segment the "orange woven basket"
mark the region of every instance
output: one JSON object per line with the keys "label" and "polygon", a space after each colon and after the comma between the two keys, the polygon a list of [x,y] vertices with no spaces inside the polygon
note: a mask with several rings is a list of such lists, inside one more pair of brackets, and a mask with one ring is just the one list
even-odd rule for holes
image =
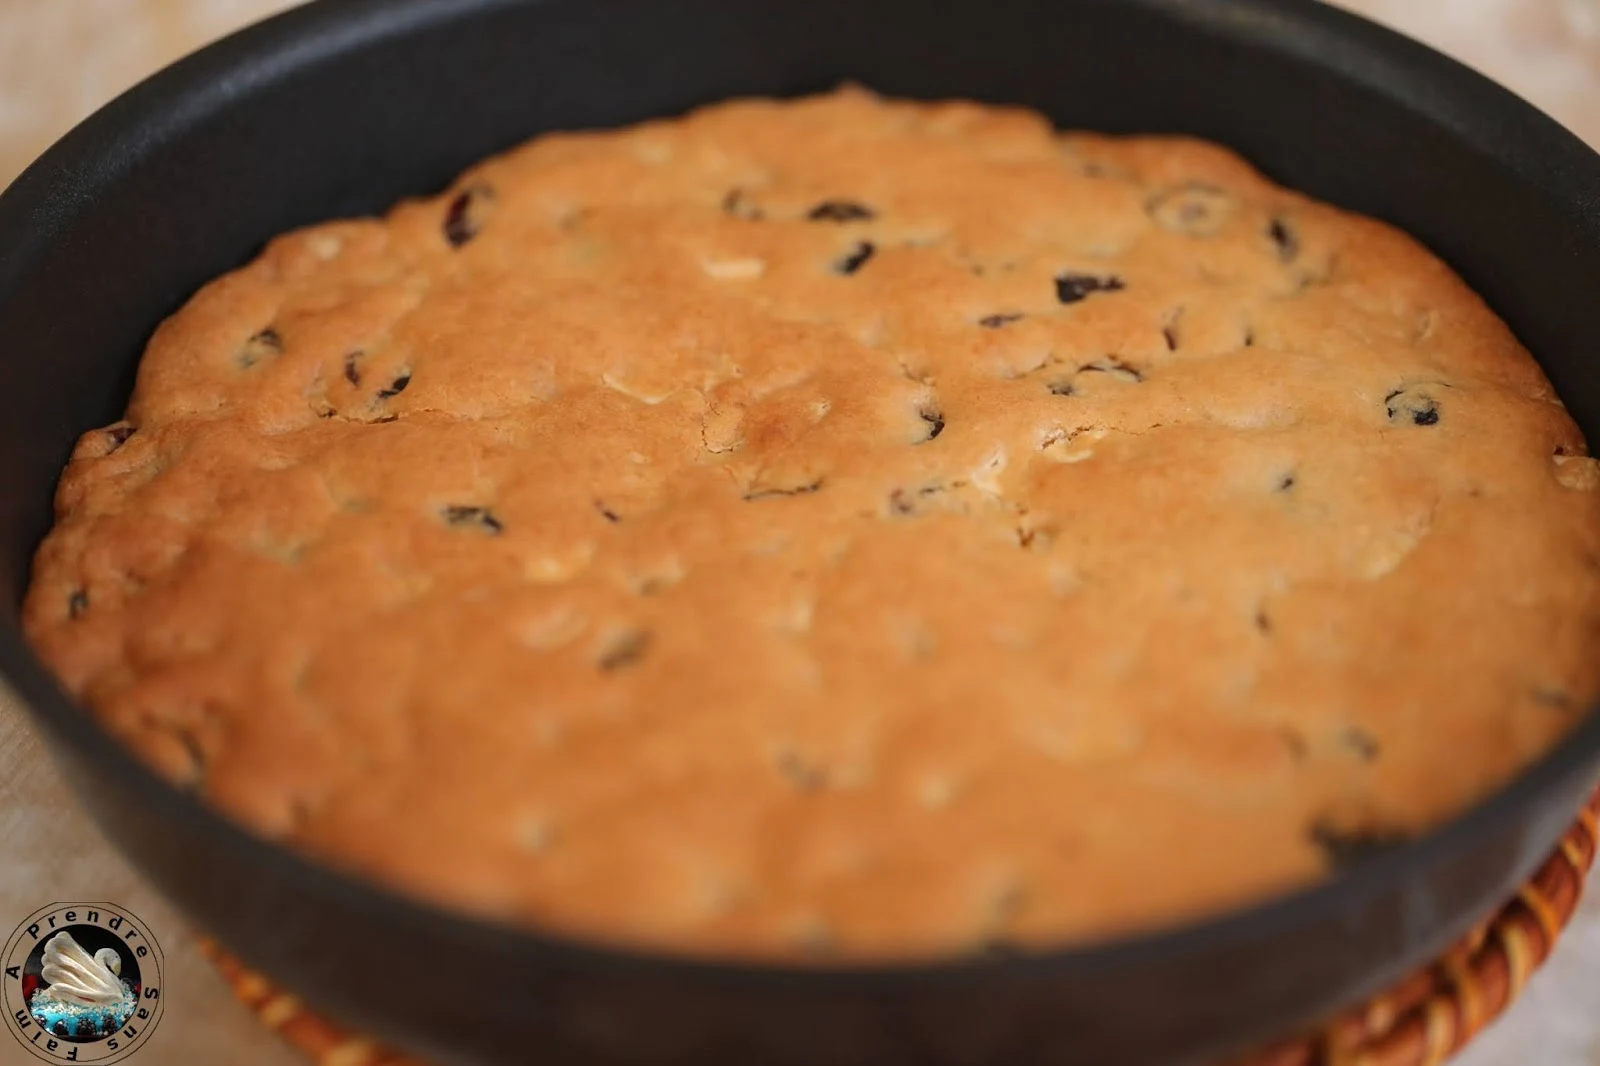
{"label": "orange woven basket", "polygon": [[[1295,1039],[1240,1061],[1232,1066],[1437,1066],[1465,1045],[1516,1000],[1532,973],[1544,962],[1576,908],[1600,841],[1600,790],[1596,791],[1556,850],[1518,894],[1433,964],[1311,1035]],[[315,1011],[208,942],[202,945],[238,998],[317,1066],[427,1066],[418,1060],[387,1050],[378,1041],[355,1034],[321,1018]]]}

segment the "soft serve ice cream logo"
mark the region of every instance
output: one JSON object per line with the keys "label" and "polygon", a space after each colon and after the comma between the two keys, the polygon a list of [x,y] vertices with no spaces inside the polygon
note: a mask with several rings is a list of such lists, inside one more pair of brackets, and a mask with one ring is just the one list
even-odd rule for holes
{"label": "soft serve ice cream logo", "polygon": [[162,1014],[162,960],[159,948],[142,923],[124,909],[108,904],[56,904],[25,919],[6,946],[0,983],[9,1027],[24,1046],[45,1061],[108,1064],[123,1059],[146,1042]]}

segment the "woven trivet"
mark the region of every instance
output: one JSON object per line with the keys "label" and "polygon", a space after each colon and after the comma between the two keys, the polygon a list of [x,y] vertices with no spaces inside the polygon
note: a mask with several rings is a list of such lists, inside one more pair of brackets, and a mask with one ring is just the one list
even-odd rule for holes
{"label": "woven trivet", "polygon": [[[1600,793],[1598,789],[1558,848],[1517,895],[1434,963],[1310,1037],[1288,1042],[1240,1062],[1235,1066],[1437,1066],[1465,1045],[1516,1000],[1531,974],[1545,961],[1577,905],[1600,839]],[[417,1061],[326,1021],[290,993],[283,992],[208,941],[202,947],[246,1006],[318,1066],[426,1066]]]}

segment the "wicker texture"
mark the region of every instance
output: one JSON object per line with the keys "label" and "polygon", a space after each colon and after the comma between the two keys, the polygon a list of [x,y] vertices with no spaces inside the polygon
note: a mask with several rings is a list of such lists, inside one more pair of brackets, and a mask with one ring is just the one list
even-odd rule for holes
{"label": "wicker texture", "polygon": [[1285,1044],[1248,1060],[1243,1066],[1437,1066],[1463,1047],[1514,1002],[1534,970],[1544,962],[1576,908],[1600,838],[1600,793],[1598,789],[1557,849],[1518,895],[1451,949],[1442,959],[1326,1027],[1318,1036]]}
{"label": "wicker texture", "polygon": [[[1309,1037],[1291,1041],[1242,1061],[1236,1066],[1437,1066],[1463,1047],[1515,1001],[1533,972],[1544,962],[1576,908],[1600,841],[1600,794],[1597,790],[1557,849],[1518,894],[1435,963]],[[418,1060],[397,1054],[322,1019],[293,995],[282,991],[209,941],[203,947],[243,1004],[318,1066],[426,1066]]]}

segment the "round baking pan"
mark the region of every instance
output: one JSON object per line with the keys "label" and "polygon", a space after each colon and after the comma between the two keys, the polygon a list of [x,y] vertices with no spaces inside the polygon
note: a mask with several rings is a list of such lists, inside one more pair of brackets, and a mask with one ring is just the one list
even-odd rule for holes
{"label": "round baking pan", "polygon": [[1191,133],[1234,145],[1279,181],[1403,226],[1448,259],[1529,344],[1589,437],[1600,437],[1600,380],[1591,355],[1600,331],[1600,159],[1557,125],[1493,84],[1412,42],[1307,0],[323,0],[225,40],[137,87],[77,128],[0,196],[0,671],[34,711],[66,774],[113,841],[204,928],[245,961],[344,1020],[443,1063],[494,1062],[884,1066],[906,1063],[1186,1064],[1213,1061],[1332,1014],[1439,953],[1525,879],[1563,833],[1600,767],[1600,719],[1592,715],[1563,745],[1477,808],[1425,838],[1363,860],[1328,882],[1240,913],[1142,936],[1019,957],[805,968],[693,961],[603,948],[455,916],[330,871],[245,832],[140,767],[60,691],[20,638],[16,611],[33,549],[49,524],[53,484],[78,433],[118,418],[149,331],[206,280],[247,260],[271,234],[318,219],[379,211],[401,196],[436,190],[472,161],[549,128],[612,126],[739,94],[801,94],[853,79],[890,94],[1025,103],[1070,128]]}

